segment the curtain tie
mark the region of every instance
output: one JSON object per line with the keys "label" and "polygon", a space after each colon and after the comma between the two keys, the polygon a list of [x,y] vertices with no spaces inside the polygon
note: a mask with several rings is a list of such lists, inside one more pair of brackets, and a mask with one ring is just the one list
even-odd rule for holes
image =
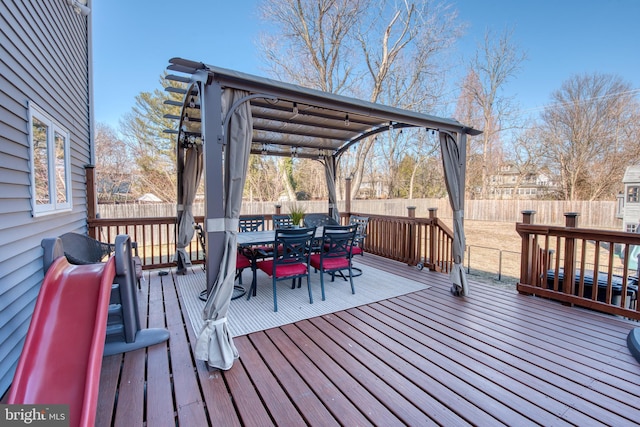
{"label": "curtain tie", "polygon": [[227,322],[227,318],[225,317],[219,319],[214,321],[210,321],[209,324],[212,326],[218,325]]}
{"label": "curtain tie", "polygon": [[218,232],[231,231],[229,232],[237,231],[239,226],[239,218],[210,218],[205,221],[205,228],[206,232]]}

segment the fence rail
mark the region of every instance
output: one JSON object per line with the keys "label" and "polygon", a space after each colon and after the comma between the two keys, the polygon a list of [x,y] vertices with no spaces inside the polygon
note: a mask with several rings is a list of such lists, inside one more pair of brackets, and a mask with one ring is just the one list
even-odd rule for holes
{"label": "fence rail", "polygon": [[[446,272],[450,271],[452,264],[451,252],[452,244],[452,232],[435,214],[434,209],[428,218],[400,217],[373,215],[365,213],[352,213],[356,215],[369,217],[367,236],[364,242],[364,251],[413,265],[420,263],[433,270]],[[138,253],[145,269],[175,266],[173,258],[176,251],[177,221],[175,217],[166,216],[153,218],[120,218],[116,219],[100,218],[89,220],[89,234],[99,240],[112,243],[118,234],[129,234],[138,245]],[[193,263],[203,262],[203,257],[196,233],[186,249]],[[265,228],[273,229],[272,214],[266,214],[265,219]],[[204,216],[195,216],[195,222],[201,226],[204,221]],[[342,214],[342,222],[347,224],[349,215]],[[279,209],[274,213],[280,213]]]}
{"label": "fence rail", "polygon": [[640,244],[640,235],[632,233],[581,228],[577,228],[577,213],[566,213],[565,227],[533,224],[534,212],[523,212],[523,223],[516,223],[516,229],[522,239],[520,279],[517,288],[519,292],[550,298],[569,304],[576,305],[630,318],[640,320],[640,313],[637,302],[638,292],[638,273],[636,264],[630,258],[633,247]]}
{"label": "fence rail", "polygon": [[[514,223],[520,221],[522,211],[535,210],[538,222],[551,225],[563,225],[565,212],[580,212],[582,225],[586,227],[618,230],[622,230],[622,220],[616,217],[617,201],[574,201],[522,200],[465,200],[465,218],[471,220],[502,222]],[[389,200],[354,200],[350,202],[350,212],[366,212],[372,215],[389,216],[405,216],[409,207],[415,207],[417,216],[425,216],[430,208],[437,208],[439,217],[448,221],[453,217],[448,199],[393,199]],[[135,218],[176,216],[175,204],[115,204],[113,205],[99,205],[98,210],[101,218]],[[243,202],[241,215],[268,215],[274,212],[276,204],[282,205],[282,212],[288,213],[288,202]],[[305,208],[307,212],[325,212],[327,208],[327,200],[321,201],[301,201],[296,203]],[[193,210],[196,215],[204,215],[204,204],[196,203]],[[338,202],[338,211],[345,212],[345,202]]]}

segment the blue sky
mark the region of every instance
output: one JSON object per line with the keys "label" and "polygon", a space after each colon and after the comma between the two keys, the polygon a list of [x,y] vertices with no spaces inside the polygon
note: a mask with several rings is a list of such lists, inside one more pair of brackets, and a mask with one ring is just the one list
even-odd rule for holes
{"label": "blue sky", "polygon": [[[95,115],[96,122],[106,123],[116,128],[120,119],[133,108],[136,95],[143,91],[151,91],[160,87],[159,79],[172,57],[180,57],[258,75],[265,75],[259,57],[256,41],[259,33],[267,28],[257,17],[256,6],[262,0],[92,0]],[[597,72],[619,75],[636,89],[640,88],[640,0],[449,0],[458,10],[461,21],[467,24],[466,34],[460,41],[455,54],[462,61],[475,52],[487,28],[498,34],[508,27],[513,29],[513,41],[529,56],[520,73],[505,88],[524,113],[534,113],[550,102],[551,93],[561,87],[562,83],[573,75]]]}

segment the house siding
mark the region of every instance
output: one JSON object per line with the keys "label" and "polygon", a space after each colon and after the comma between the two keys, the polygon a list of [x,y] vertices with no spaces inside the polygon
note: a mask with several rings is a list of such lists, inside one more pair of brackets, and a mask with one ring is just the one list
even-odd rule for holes
{"label": "house siding", "polygon": [[[86,232],[86,206],[85,165],[91,164],[90,51],[90,18],[76,14],[66,1],[58,0],[21,1],[7,0],[0,3],[0,395],[4,394],[11,383],[43,277],[41,242],[43,238],[56,236],[69,231]],[[36,217],[32,217],[29,163],[28,102],[34,102],[58,123],[70,132],[70,144],[72,211]]]}
{"label": "house siding", "polygon": [[627,199],[627,194],[630,187],[636,187],[640,186],[640,165],[633,165],[626,168],[622,181],[624,186],[623,193],[623,212],[622,231],[627,231],[627,226],[636,226],[640,221],[640,202],[629,202]]}

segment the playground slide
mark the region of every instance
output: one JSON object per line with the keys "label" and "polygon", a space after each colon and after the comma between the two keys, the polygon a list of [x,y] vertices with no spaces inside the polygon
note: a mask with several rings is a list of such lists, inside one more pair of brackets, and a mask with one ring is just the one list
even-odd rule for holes
{"label": "playground slide", "polygon": [[70,265],[64,256],[53,261],[46,274],[37,298],[33,315],[8,398],[9,404],[68,404],[70,426],[93,426],[95,422],[100,377],[111,288],[115,275],[115,261],[113,257],[105,264]]}

